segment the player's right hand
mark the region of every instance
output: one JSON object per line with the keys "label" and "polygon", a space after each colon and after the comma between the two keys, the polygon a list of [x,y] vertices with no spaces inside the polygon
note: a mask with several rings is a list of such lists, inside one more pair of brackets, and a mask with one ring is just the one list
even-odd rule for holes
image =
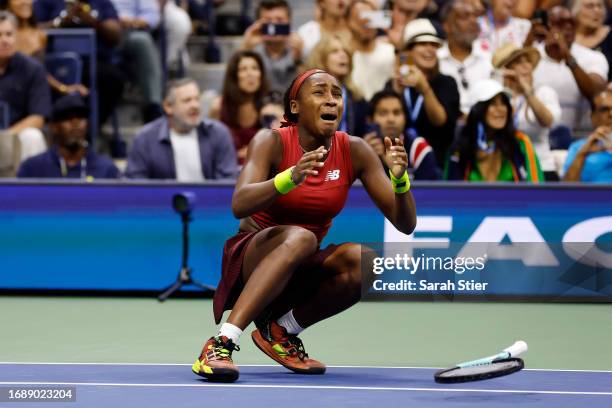
{"label": "player's right hand", "polygon": [[297,185],[301,184],[305,179],[309,175],[315,176],[318,175],[318,169],[324,166],[324,158],[326,157],[328,150],[323,146],[320,147],[313,151],[304,153],[301,158],[295,166],[292,173],[292,181]]}

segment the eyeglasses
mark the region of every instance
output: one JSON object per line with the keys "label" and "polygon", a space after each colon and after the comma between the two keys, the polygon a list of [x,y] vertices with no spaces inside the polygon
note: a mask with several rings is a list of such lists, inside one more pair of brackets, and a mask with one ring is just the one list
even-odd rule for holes
{"label": "eyeglasses", "polygon": [[612,113],[612,106],[600,106],[595,108],[595,113],[601,114],[608,113]]}
{"label": "eyeglasses", "polygon": [[462,87],[467,90],[469,86],[469,83],[465,75],[465,68],[463,65],[458,68],[458,73],[460,77],[460,82]]}

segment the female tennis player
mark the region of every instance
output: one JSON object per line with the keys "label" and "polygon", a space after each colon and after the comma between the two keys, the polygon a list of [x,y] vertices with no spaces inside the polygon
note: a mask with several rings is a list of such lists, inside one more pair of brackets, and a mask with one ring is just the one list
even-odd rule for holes
{"label": "female tennis player", "polygon": [[378,156],[362,139],[337,131],[343,112],[342,86],[337,79],[323,70],[308,70],[295,79],[285,95],[284,104],[286,122],[282,128],[261,133],[250,142],[245,165],[237,182],[232,201],[233,215],[241,219],[238,233],[225,243],[222,265],[222,276],[214,298],[214,316],[218,325],[225,310],[233,309],[219,332],[205,343],[202,353],[192,368],[195,373],[213,381],[234,382],[240,374],[231,357],[243,330],[254,320],[257,328],[252,334],[253,342],[272,359],[294,372],[306,374],[323,374],[325,365],[308,356],[298,335],[302,330],[355,304],[361,298],[361,245],[352,243],[319,247],[334,218],[343,208],[351,185],[358,177],[375,203],[397,229],[407,234],[412,232],[416,223],[415,207],[406,170],[407,155],[400,139],[385,139],[386,154],[385,158],[392,180],[385,174]]}

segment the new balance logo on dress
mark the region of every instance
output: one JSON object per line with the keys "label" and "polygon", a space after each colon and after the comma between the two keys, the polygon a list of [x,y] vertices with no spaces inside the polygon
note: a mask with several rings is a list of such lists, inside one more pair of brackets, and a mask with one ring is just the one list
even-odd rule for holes
{"label": "new balance logo on dress", "polygon": [[340,170],[338,169],[334,170],[332,170],[328,171],[324,180],[325,181],[334,181],[339,179],[340,177]]}

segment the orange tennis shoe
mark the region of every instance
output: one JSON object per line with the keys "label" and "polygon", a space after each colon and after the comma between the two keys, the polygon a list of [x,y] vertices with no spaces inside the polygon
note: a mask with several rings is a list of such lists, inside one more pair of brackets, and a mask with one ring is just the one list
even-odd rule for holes
{"label": "orange tennis shoe", "polygon": [[233,350],[239,351],[240,349],[232,340],[224,336],[216,336],[210,338],[205,344],[201,354],[192,367],[192,371],[196,374],[206,378],[210,381],[219,382],[233,382],[237,380],[239,376],[239,370],[234,364],[231,357]]}
{"label": "orange tennis shoe", "polygon": [[297,335],[288,334],[285,328],[279,325],[275,322],[267,322],[258,327],[251,335],[252,339],[256,346],[271,358],[281,365],[294,372],[302,374],[325,374],[326,366],[318,361],[309,357],[305,350],[302,342]]}

